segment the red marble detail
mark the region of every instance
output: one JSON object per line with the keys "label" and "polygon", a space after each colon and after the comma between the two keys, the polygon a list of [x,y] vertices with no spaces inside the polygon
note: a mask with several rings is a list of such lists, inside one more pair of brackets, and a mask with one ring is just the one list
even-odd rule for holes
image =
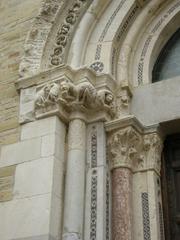
{"label": "red marble detail", "polygon": [[117,168],[112,171],[112,240],[131,240],[132,238],[132,200],[131,202],[132,196],[132,174],[130,170],[126,168]]}

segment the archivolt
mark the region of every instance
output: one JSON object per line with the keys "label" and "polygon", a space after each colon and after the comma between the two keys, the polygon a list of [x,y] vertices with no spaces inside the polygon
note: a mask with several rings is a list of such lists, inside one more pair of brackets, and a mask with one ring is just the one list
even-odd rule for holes
{"label": "archivolt", "polygon": [[41,59],[48,36],[51,30],[56,18],[59,12],[59,14],[60,14],[65,6],[68,2],[69,1],[53,0],[44,0],[40,9],[39,12],[38,16],[35,18],[31,28],[27,36],[24,47],[24,54],[23,58],[21,62],[19,71],[20,73],[20,77],[27,77],[32,75],[38,72],[41,64]]}
{"label": "archivolt", "polygon": [[[20,67],[20,77],[27,77],[33,75],[50,67],[62,64],[65,60],[66,53],[65,50],[67,50],[71,42],[72,37],[75,30],[82,16],[93,0],[43,0],[41,8],[38,15],[34,21],[32,27],[29,32],[25,43],[24,50],[24,56],[21,62]],[[63,58],[60,51],[61,47],[63,52]]]}
{"label": "archivolt", "polygon": [[134,22],[129,30],[127,35],[123,43],[119,49],[119,58],[117,64],[117,78],[120,83],[127,82],[134,86],[151,82],[152,69],[157,58],[160,52],[164,45],[168,40],[171,35],[176,31],[180,24],[179,12],[180,10],[180,4],[179,0],[160,1],[156,0],[152,0],[149,4],[144,7]]}
{"label": "archivolt", "polygon": [[[30,76],[51,67],[56,66],[62,63],[68,63],[73,66],[78,67],[84,64],[93,66],[94,58],[89,64],[86,60],[90,61],[88,54],[89,53],[93,55],[91,44],[91,40],[97,35],[97,45],[94,41],[96,60],[100,60],[100,55],[103,54],[105,44],[107,41],[107,37],[111,35],[114,36],[118,27],[119,29],[117,22],[123,20],[117,18],[122,14],[122,10],[124,10],[124,18],[126,15],[126,5],[132,6],[130,5],[136,0],[123,0],[119,1],[105,0],[65,0],[67,1],[59,0],[44,0],[38,15],[34,21],[32,28],[30,30],[25,43],[25,51],[24,56],[20,65],[20,75],[22,78]],[[111,48],[112,42],[110,39],[109,44],[109,51],[111,54]],[[103,31],[101,32],[101,26],[103,27]],[[102,67],[102,71],[104,72],[104,67]],[[113,25],[113,33],[111,30]],[[104,12],[105,10],[105,14],[101,14]],[[99,31],[99,34],[95,34]]]}
{"label": "archivolt", "polygon": [[[138,83],[149,82],[149,73],[158,52],[157,50],[161,44],[167,42],[161,39],[163,29],[167,29],[168,23],[174,21],[179,11],[180,5],[179,0],[170,1],[160,0],[151,0],[147,1],[137,0],[122,0],[118,1],[114,0],[46,0],[43,3],[38,16],[36,18],[27,38],[25,45],[25,54],[20,66],[20,73],[21,77],[27,77],[55,66],[64,63],[76,68],[85,65],[93,69],[98,73],[108,73],[114,75],[118,83],[125,82],[130,82],[134,85],[137,85],[137,75],[142,76]],[[177,30],[173,28],[171,32]],[[168,10],[170,15],[166,16],[168,12]],[[142,61],[144,65],[142,69]]]}

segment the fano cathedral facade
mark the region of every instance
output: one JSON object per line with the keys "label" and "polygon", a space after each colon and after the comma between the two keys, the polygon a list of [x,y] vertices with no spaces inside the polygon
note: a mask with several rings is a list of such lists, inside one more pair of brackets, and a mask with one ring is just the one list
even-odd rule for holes
{"label": "fano cathedral facade", "polygon": [[180,0],[11,0],[0,0],[0,142],[0,240],[180,240],[180,33]]}

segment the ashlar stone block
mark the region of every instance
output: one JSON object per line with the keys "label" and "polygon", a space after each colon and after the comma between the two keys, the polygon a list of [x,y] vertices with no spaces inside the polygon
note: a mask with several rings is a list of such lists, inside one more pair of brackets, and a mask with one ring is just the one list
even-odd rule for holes
{"label": "ashlar stone block", "polygon": [[19,142],[14,144],[8,145],[2,147],[1,152],[0,167],[3,167],[17,164],[28,161],[32,160],[39,159],[41,154],[41,138],[33,138],[35,139],[30,139],[26,141]]}
{"label": "ashlar stone block", "polygon": [[65,130],[64,124],[58,119],[59,118],[53,116],[54,117],[51,117],[39,120],[26,124],[22,126],[21,135],[21,140],[30,139],[47,135],[55,133],[55,132],[60,134],[61,131],[63,135]]}
{"label": "ashlar stone block", "polygon": [[5,167],[0,169],[0,202],[2,202],[12,200],[13,196],[14,177],[15,173],[16,166],[13,166],[9,167]]}

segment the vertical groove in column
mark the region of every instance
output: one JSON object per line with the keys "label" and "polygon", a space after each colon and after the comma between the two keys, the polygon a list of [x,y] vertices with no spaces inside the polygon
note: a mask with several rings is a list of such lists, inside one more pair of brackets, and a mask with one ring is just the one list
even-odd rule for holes
{"label": "vertical groove in column", "polygon": [[130,170],[126,168],[117,168],[112,171],[112,240],[131,240],[132,238],[132,203],[131,199],[132,199],[131,195],[132,187],[132,174]]}

